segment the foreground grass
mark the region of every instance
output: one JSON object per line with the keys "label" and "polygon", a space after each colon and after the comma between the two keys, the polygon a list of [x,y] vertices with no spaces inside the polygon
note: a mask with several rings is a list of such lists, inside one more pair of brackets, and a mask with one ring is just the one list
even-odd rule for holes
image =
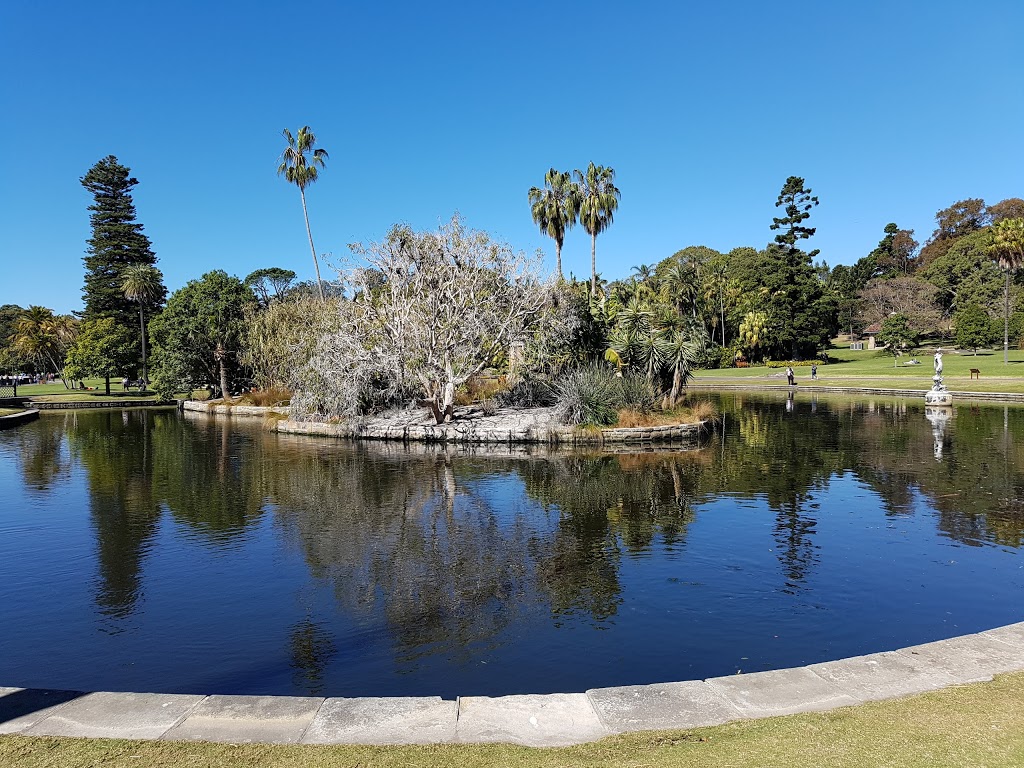
{"label": "foreground grass", "polygon": [[[892,357],[883,351],[857,351],[840,347],[829,350],[829,356],[836,361],[826,365],[819,365],[815,385],[926,390],[931,387],[933,371],[931,354],[919,354],[920,365],[906,366],[907,357],[898,358],[896,368]],[[1008,366],[1003,364],[1002,352],[984,350],[977,355],[946,353],[944,357],[944,382],[949,389],[985,392],[1024,393],[1024,350],[1010,350]],[[771,369],[763,367],[700,370],[694,382],[760,385],[766,383],[786,384],[784,369]],[[797,381],[806,385],[812,383],[808,367],[797,367],[795,371]],[[980,370],[980,377],[972,380],[970,372],[972,368]]]}
{"label": "foreground grass", "polygon": [[230,745],[0,736],[0,765],[16,768],[82,768],[86,766],[178,768],[279,768],[353,768],[392,767],[439,768],[487,766],[554,768],[564,766],[745,768],[776,766],[836,766],[842,768],[905,768],[981,766],[1019,766],[1024,764],[1024,672],[998,677],[994,682],[952,688],[900,700],[868,704],[830,712],[742,722],[711,728],[618,736],[577,747],[541,750],[502,745],[450,745],[411,747]]}

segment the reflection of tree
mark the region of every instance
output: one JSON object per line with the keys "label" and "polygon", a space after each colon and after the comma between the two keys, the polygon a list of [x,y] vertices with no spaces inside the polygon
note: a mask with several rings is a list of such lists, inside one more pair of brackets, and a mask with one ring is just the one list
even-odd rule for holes
{"label": "reflection of tree", "polygon": [[150,445],[153,422],[174,417],[170,414],[139,411],[104,411],[79,415],[66,421],[72,454],[86,471],[88,482],[90,511],[96,534],[100,580],[96,600],[101,613],[116,618],[124,618],[132,612],[140,596],[142,562],[156,529],[160,511],[153,490],[152,452]]}
{"label": "reflection of tree", "polygon": [[[884,498],[891,498],[894,488],[909,498],[916,492],[923,495],[935,510],[939,532],[955,540],[970,545],[990,543],[1014,547],[1024,546],[1024,512],[1019,501],[1024,495],[1024,445],[1018,436],[1024,435],[1024,410],[963,405],[956,407],[945,436],[941,460],[936,459],[932,424],[925,418],[922,408],[903,411],[893,407],[876,409],[870,422],[865,420],[855,425],[856,438],[862,443],[863,478]],[[897,451],[877,435],[902,435]]]}
{"label": "reflection of tree", "polygon": [[936,460],[934,427],[925,417],[923,405],[888,399],[819,399],[813,414],[810,403],[797,399],[793,415],[786,413],[781,401],[743,394],[723,397],[721,409],[728,412],[726,442],[712,447],[718,462],[699,477],[698,493],[714,495],[723,492],[763,496],[777,513],[776,534],[786,578],[806,576],[806,569],[793,569],[793,563],[814,561],[809,541],[817,513],[812,514],[807,501],[835,477],[851,472],[879,496],[888,514],[913,514],[916,498],[923,496],[936,512],[939,532],[965,544],[993,543],[1015,547],[1024,546],[1024,511],[1018,499],[1024,498],[1024,440],[1024,409],[959,405],[943,439],[942,461]]}
{"label": "reflection of tree", "polygon": [[458,465],[441,450],[406,456],[394,447],[320,445],[280,438],[278,446],[281,469],[274,474],[273,496],[282,512],[278,522],[301,546],[315,576],[332,581],[339,601],[354,613],[370,616],[382,615],[407,661],[422,653],[467,651],[472,644],[488,641],[528,607],[538,546],[522,516],[506,515],[470,485],[462,487],[457,480]]}
{"label": "reflection of tree", "polygon": [[17,452],[24,482],[27,486],[38,491],[48,491],[54,480],[67,475],[69,468],[64,448],[65,424],[69,419],[48,416],[38,420],[32,429],[16,430]]}
{"label": "reflection of tree", "polygon": [[693,519],[689,501],[701,455],[696,453],[667,453],[663,454],[575,455],[522,464],[518,469],[528,494],[560,512],[552,556],[541,569],[544,584],[551,596],[551,608],[555,616],[583,611],[600,621],[614,615],[621,601],[618,574],[623,552],[638,553],[649,549],[658,534],[667,546],[674,546],[684,541],[686,528]]}
{"label": "reflection of tree", "polygon": [[295,688],[304,691],[309,695],[323,694],[325,671],[337,651],[330,635],[325,629],[307,616],[290,629],[290,646],[291,664],[294,670],[293,683]]}
{"label": "reflection of tree", "polygon": [[[138,410],[100,411],[70,415],[63,420],[72,456],[86,471],[90,511],[96,534],[99,578],[96,600],[102,614],[121,619],[132,613],[140,597],[143,561],[157,527],[163,503],[168,506],[176,518],[212,541],[228,541],[258,517],[262,504],[262,478],[264,462],[272,459],[239,446],[230,436],[230,428],[217,429],[212,422],[194,423],[179,419],[173,411]],[[41,439],[44,448],[54,443],[46,431]],[[40,419],[47,426],[58,419]]]}
{"label": "reflection of tree", "polygon": [[222,544],[230,541],[259,519],[263,508],[268,477],[273,471],[267,469],[274,464],[273,446],[265,441],[259,429],[235,429],[230,419],[216,420],[208,416],[188,413],[185,420],[176,420],[173,427],[162,431],[155,447],[160,476],[160,494],[176,520],[188,526],[209,542]]}
{"label": "reflection of tree", "polygon": [[[618,572],[622,558],[650,548],[659,535],[668,547],[680,545],[692,516],[688,500],[695,478],[694,460],[682,454],[636,458],[604,455],[524,457],[463,456],[441,449],[365,444],[349,447],[276,437],[281,466],[271,493],[279,510],[278,523],[299,543],[315,576],[332,581],[338,600],[351,611],[368,616],[382,615],[406,662],[421,654],[471,652],[472,646],[490,642],[516,618],[541,609],[559,616],[584,613],[599,622],[614,615],[620,602]],[[520,485],[556,515],[526,513],[517,506],[509,507],[519,491],[493,492],[493,483]]]}

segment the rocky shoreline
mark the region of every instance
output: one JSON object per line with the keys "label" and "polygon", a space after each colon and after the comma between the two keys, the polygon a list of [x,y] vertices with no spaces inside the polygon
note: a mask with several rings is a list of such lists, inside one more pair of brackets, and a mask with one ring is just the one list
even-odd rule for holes
{"label": "rocky shoreline", "polygon": [[220,415],[274,418],[267,426],[276,432],[291,434],[328,436],[353,439],[435,443],[525,443],[559,445],[627,444],[632,445],[694,442],[705,428],[705,422],[641,427],[620,427],[581,429],[558,424],[553,408],[501,408],[489,414],[478,406],[456,407],[452,422],[438,425],[424,409],[409,409],[343,423],[329,423],[293,420],[288,417],[288,409],[208,404],[200,401],[185,401],[182,405],[183,410]]}

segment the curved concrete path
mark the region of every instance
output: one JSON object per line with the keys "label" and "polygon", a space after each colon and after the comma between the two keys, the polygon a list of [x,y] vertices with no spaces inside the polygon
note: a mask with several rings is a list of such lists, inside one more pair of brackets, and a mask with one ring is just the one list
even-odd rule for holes
{"label": "curved concrete path", "polygon": [[537,747],[571,745],[629,731],[694,728],[739,720],[830,709],[933,690],[952,685],[990,680],[994,674],[1024,670],[1024,622],[974,634],[893,651],[794,668],[694,681],[595,689],[583,693],[460,698],[454,702],[435,697],[403,698],[343,698],[67,692],[0,687],[0,734],[292,744],[408,744],[505,742]]}

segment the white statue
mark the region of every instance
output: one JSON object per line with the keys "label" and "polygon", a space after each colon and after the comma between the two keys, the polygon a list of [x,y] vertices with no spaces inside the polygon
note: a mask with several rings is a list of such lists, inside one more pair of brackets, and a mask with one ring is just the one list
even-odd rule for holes
{"label": "white statue", "polygon": [[935,374],[940,377],[943,371],[942,352],[941,348],[936,350],[934,357],[934,364]]}

